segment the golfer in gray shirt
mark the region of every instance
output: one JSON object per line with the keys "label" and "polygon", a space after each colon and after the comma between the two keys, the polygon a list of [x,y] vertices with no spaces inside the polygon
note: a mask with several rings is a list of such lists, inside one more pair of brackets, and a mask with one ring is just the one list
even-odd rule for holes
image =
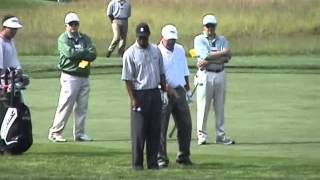
{"label": "golfer in gray shirt", "polygon": [[123,58],[122,80],[125,81],[131,104],[131,130],[132,152],[132,165],[135,170],[143,170],[143,154],[145,144],[146,146],[146,151],[147,169],[158,169],[157,156],[160,139],[160,118],[162,102],[161,97],[163,97],[163,101],[167,101],[166,93],[162,93],[162,96],[159,88],[158,87],[161,83],[162,92],[164,92],[165,78],[164,73],[162,56],[158,47],[154,44],[149,43],[150,30],[148,24],[144,23],[139,23],[136,28],[136,42],[125,51]]}

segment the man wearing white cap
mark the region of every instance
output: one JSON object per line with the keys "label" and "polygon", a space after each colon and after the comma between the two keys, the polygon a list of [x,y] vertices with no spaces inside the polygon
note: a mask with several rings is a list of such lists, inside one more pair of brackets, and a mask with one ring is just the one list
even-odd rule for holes
{"label": "man wearing white cap", "polygon": [[231,55],[228,42],[224,36],[216,35],[217,20],[215,16],[211,15],[205,15],[202,22],[203,26],[203,33],[195,37],[194,42],[194,46],[197,56],[198,64],[197,62],[198,69],[196,81],[197,85],[197,127],[198,143],[199,145],[206,144],[208,136],[207,133],[207,120],[211,104],[213,103],[215,114],[216,124],[215,122],[216,130],[216,144],[233,144],[236,142],[225,135],[226,133],[224,127],[224,109],[226,90],[226,75],[224,69],[224,64],[228,62],[231,58]]}
{"label": "man wearing white cap", "polygon": [[60,56],[60,60],[58,67],[61,71],[61,75],[60,79],[61,87],[60,95],[58,105],[52,126],[49,131],[48,139],[54,142],[65,142],[66,140],[62,135],[68,119],[71,113],[74,112],[74,118],[73,135],[75,141],[89,141],[93,140],[89,136],[85,134],[85,123],[88,106],[88,100],[90,88],[89,82],[90,66],[91,62],[95,60],[96,56],[96,51],[95,47],[88,36],[79,31],[80,20],[77,14],[72,11],[65,16],[65,25],[66,31],[59,36],[58,41],[58,48]]}
{"label": "man wearing white cap", "polygon": [[20,70],[21,70],[21,66],[17,56],[17,51],[15,46],[14,39],[13,39],[16,34],[18,29],[22,28],[22,24],[20,22],[18,18],[12,15],[5,15],[2,21],[2,29],[0,32],[0,75],[4,74],[4,70],[10,67]]}
{"label": "man wearing white cap", "polygon": [[192,125],[190,112],[187,100],[186,99],[186,91],[187,91],[191,94],[189,86],[188,76],[190,75],[188,67],[184,49],[180,44],[176,43],[176,41],[178,38],[178,34],[177,30],[175,26],[168,24],[170,25],[165,25],[162,29],[162,38],[158,46],[161,52],[163,59],[165,72],[166,82],[166,87],[168,94],[169,101],[168,104],[163,104],[161,118],[161,128],[160,145],[158,157],[158,163],[160,167],[166,167],[169,163],[169,159],[167,155],[167,132],[170,115],[172,113],[177,129],[177,138],[179,147],[179,151],[176,158],[176,163],[184,165],[191,165],[192,163],[189,157],[190,155],[190,148]]}

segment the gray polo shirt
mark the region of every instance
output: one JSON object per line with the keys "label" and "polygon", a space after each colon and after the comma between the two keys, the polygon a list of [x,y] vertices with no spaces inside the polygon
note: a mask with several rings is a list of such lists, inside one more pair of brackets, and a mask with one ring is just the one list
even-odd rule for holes
{"label": "gray polo shirt", "polygon": [[[214,39],[210,40],[206,34],[204,33],[195,37],[194,42],[194,48],[198,57],[197,58],[198,61],[201,60],[205,59],[208,55],[209,52],[212,51],[218,50],[219,51],[229,48],[229,44],[225,37],[223,36],[219,36],[217,35]],[[207,69],[216,70],[222,69],[224,68],[224,64],[211,64],[207,66]]]}
{"label": "gray polo shirt", "polygon": [[113,15],[112,16],[116,19],[126,19],[130,17],[131,15],[131,5],[129,1],[127,0],[111,0],[107,7],[107,16]]}
{"label": "gray polo shirt", "polygon": [[123,59],[122,80],[127,80],[132,81],[135,90],[141,90],[152,89],[157,88],[160,83],[160,74],[164,74],[163,61],[161,53],[157,46],[155,44],[151,44],[145,49],[141,48],[136,42],[127,49],[124,54]]}

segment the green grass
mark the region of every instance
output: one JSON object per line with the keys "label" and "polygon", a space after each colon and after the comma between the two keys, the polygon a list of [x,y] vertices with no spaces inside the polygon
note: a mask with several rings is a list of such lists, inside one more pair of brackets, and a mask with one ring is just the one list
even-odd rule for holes
{"label": "green grass", "polygon": [[[59,94],[59,80],[55,68],[57,62],[56,57],[21,57],[25,71],[30,73],[33,78],[30,87],[26,92],[27,100],[32,113],[34,144],[28,152],[21,156],[0,156],[0,179],[131,179],[239,179],[320,179],[320,158],[319,153],[320,147],[319,114],[320,99],[319,56],[264,56],[234,57],[228,66],[228,91],[226,103],[226,125],[228,134],[237,140],[237,144],[233,146],[226,146],[211,144],[204,146],[196,146],[196,103],[190,105],[193,123],[193,138],[191,147],[192,159],[196,165],[190,167],[181,167],[174,163],[177,147],[175,139],[169,140],[168,145],[168,151],[171,162],[169,168],[157,171],[149,171],[135,172],[131,170],[131,160],[129,120],[129,101],[124,84],[120,79],[120,60],[100,58],[95,62],[91,79],[91,90],[87,126],[87,131],[96,141],[88,143],[76,143],[72,141],[72,126],[74,120],[70,119],[65,130],[65,137],[70,141],[64,144],[50,143],[47,139],[48,130],[51,125]],[[214,122],[212,112],[208,122],[210,142],[214,140]],[[190,60],[190,65],[195,62]]]}
{"label": "green grass", "polygon": [[[134,28],[141,21],[145,21],[149,23],[151,28],[151,41],[157,43],[159,40],[161,27],[168,23],[172,23],[177,26],[179,34],[179,41],[188,49],[193,47],[193,38],[202,31],[201,19],[204,14],[209,13],[214,13],[218,19],[218,33],[225,35],[230,42],[231,49],[234,54],[239,55],[276,54],[320,54],[319,41],[320,25],[319,21],[320,15],[320,1],[316,0],[249,0],[233,1],[217,0],[213,1],[201,0],[160,0],[156,1],[142,0],[131,1],[133,6],[132,13],[129,23],[128,45],[135,41]],[[58,36],[64,29],[63,19],[66,12],[71,11],[75,11],[80,14],[81,24],[81,30],[89,34],[93,39],[97,47],[100,56],[105,55],[107,45],[112,38],[112,32],[110,24],[105,15],[106,0],[100,0],[91,1],[83,0],[75,0],[70,3],[56,3],[52,1],[34,0],[30,1],[22,0],[1,0],[0,15],[7,13],[13,13],[21,17],[24,27],[17,35],[16,42],[20,54],[29,55],[50,55],[57,54],[56,41]]]}

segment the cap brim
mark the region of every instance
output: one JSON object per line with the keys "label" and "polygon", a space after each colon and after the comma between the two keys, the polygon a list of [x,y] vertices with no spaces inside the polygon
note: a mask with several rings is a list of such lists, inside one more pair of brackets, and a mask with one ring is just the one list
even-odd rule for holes
{"label": "cap brim", "polygon": [[147,33],[138,33],[137,32],[136,37],[148,37],[150,35]]}
{"label": "cap brim", "polygon": [[167,40],[172,39],[178,40],[176,39],[178,39],[177,35],[171,34],[172,35],[167,35],[162,37]]}
{"label": "cap brim", "polygon": [[3,24],[4,27],[13,28],[14,29],[18,29],[23,27],[21,24],[17,23],[9,23],[7,24]]}
{"label": "cap brim", "polygon": [[78,20],[71,20],[69,21],[65,21],[65,24],[68,24],[72,22],[76,22],[80,23],[80,21]]}

